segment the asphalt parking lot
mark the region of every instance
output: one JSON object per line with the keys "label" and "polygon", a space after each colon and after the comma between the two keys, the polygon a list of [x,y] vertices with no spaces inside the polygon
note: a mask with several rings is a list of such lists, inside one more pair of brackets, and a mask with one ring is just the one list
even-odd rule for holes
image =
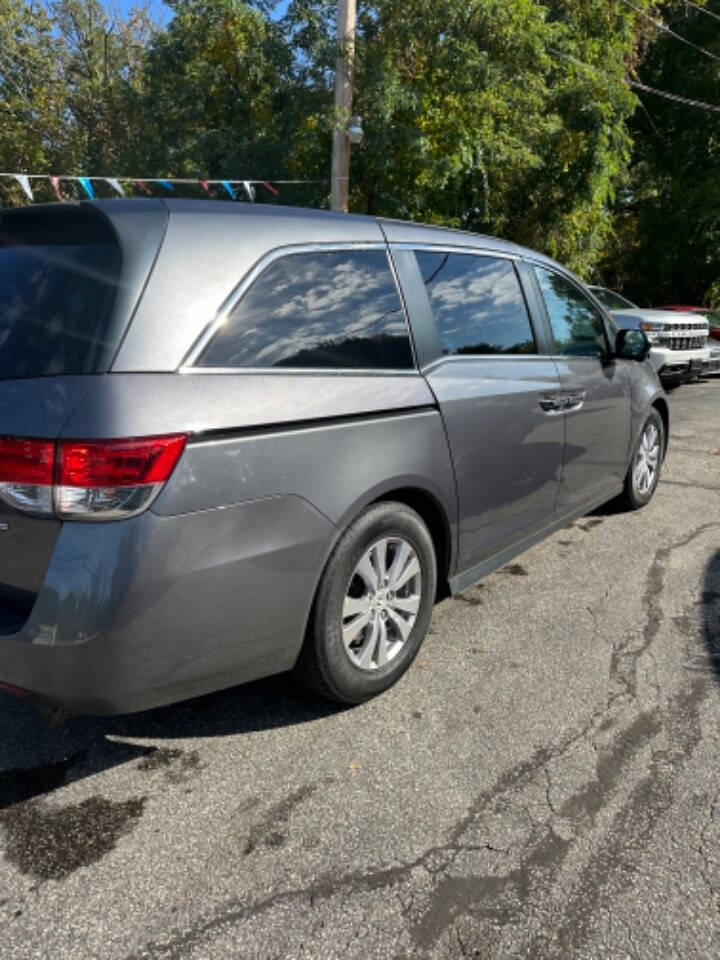
{"label": "asphalt parking lot", "polygon": [[672,436],[664,478],[650,507],[631,515],[604,509],[552,537],[466,593],[437,607],[428,641],[407,677],[393,691],[362,707],[342,711],[304,695],[284,676],[135,717],[73,720],[53,730],[20,700],[0,699],[0,958],[312,958],[707,957],[720,955],[720,697],[720,379],[677,388],[671,395]]}

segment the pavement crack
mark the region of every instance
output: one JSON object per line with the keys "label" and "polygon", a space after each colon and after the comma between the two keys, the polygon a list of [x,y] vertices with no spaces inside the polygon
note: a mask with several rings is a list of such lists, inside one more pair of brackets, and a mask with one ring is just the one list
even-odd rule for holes
{"label": "pavement crack", "polygon": [[[496,924],[527,923],[536,931],[531,937],[534,957],[575,955],[582,950],[594,926],[599,898],[609,889],[615,891],[630,882],[630,857],[643,847],[672,802],[677,775],[701,739],[698,710],[711,685],[710,677],[688,674],[678,694],[661,710],[661,688],[655,682],[656,702],[613,736],[611,747],[595,742],[615,705],[638,702],[638,667],[644,653],[650,654],[666,620],[663,605],[670,556],[720,524],[712,522],[701,524],[678,541],[657,549],[649,566],[641,602],[645,618],[640,632],[628,632],[613,648],[609,678],[615,689],[584,725],[551,744],[541,746],[478,794],[450,829],[443,843],[430,847],[410,861],[388,867],[324,874],[308,885],[277,892],[256,902],[230,902],[215,915],[175,935],[172,940],[148,945],[135,957],[180,958],[224,929],[293,902],[317,903],[341,895],[400,888],[420,868],[432,878],[431,892],[410,898],[402,912],[418,957],[428,954],[448,930],[456,937],[458,920],[466,916]],[[600,813],[621,783],[624,771],[663,731],[674,747],[677,762],[668,765],[656,750],[649,761],[648,773],[636,783],[597,844],[581,873],[572,897],[558,906],[552,919],[553,933],[537,928],[549,901],[549,891],[557,882],[576,837],[588,843]],[[595,752],[595,777],[560,804],[556,798],[556,766],[577,743],[586,742]],[[482,836],[484,815],[507,795],[509,806],[524,813],[530,825],[518,843],[504,846]],[[517,859],[501,873],[458,874],[461,855],[484,851]],[[597,632],[600,626],[597,612],[588,607]],[[269,813],[260,824],[267,828]]]}

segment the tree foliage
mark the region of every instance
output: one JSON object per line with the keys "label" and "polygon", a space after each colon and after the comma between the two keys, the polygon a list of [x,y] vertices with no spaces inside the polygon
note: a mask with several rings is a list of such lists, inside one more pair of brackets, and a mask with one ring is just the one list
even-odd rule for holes
{"label": "tree foliage", "polygon": [[51,19],[44,9],[25,4],[22,0],[0,0],[0,167],[4,170],[27,169],[46,169],[62,152],[65,131],[61,115],[64,103],[64,87],[56,40],[53,36]]}
{"label": "tree foliage", "polygon": [[[588,277],[599,273],[645,299],[699,297],[719,282],[717,133],[720,119],[642,96],[642,106],[627,81],[635,76],[652,85],[720,103],[720,64],[671,39],[648,19],[661,17],[696,43],[720,53],[720,22],[675,0],[371,0],[359,3],[354,110],[362,115],[366,136],[362,146],[353,150],[351,204],[354,211],[419,220],[502,235],[551,253]],[[165,30],[153,24],[142,6],[122,19],[97,0],[47,0],[47,4],[0,0],[0,162],[4,170],[168,177],[297,178],[321,181],[317,188],[283,189],[283,201],[327,204],[330,148],[334,116],[335,0],[293,0],[282,19],[273,14],[274,0],[168,0],[173,14]],[[694,252],[692,276],[688,276],[688,243]],[[720,12],[720,0],[707,0],[708,9]],[[4,200],[18,202],[22,195],[11,191]]]}
{"label": "tree foliage", "polygon": [[[720,114],[641,92],[642,106],[633,116],[629,130],[634,144],[629,180],[618,201],[615,212],[614,231],[603,260],[603,273],[609,281],[623,287],[630,297],[646,304],[679,303],[720,303]],[[638,71],[641,82],[664,91],[671,91],[692,99],[720,105],[720,63],[662,31],[652,42]],[[720,1],[708,0],[705,13],[681,4],[667,11],[664,22],[676,33],[720,59],[720,18]]]}

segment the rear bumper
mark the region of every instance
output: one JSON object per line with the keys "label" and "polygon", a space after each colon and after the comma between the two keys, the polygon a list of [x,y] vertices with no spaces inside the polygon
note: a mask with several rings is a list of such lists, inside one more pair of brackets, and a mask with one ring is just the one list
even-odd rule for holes
{"label": "rear bumper", "polygon": [[97,714],[127,713],[158,706],[289,669],[297,658],[316,584],[334,538],[335,527],[301,497],[281,496],[235,506],[164,518],[151,512],[127,521],[103,524],[64,523],[45,580],[28,620],[17,633],[0,635],[0,682],[25,690],[31,699],[73,712]]}

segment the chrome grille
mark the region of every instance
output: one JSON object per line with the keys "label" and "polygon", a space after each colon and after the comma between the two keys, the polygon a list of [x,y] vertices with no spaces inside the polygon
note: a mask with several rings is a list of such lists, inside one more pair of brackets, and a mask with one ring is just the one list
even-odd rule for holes
{"label": "chrome grille", "polygon": [[667,337],[661,338],[660,343],[663,346],[676,351],[695,349],[701,349],[705,347],[706,343],[706,337]]}

